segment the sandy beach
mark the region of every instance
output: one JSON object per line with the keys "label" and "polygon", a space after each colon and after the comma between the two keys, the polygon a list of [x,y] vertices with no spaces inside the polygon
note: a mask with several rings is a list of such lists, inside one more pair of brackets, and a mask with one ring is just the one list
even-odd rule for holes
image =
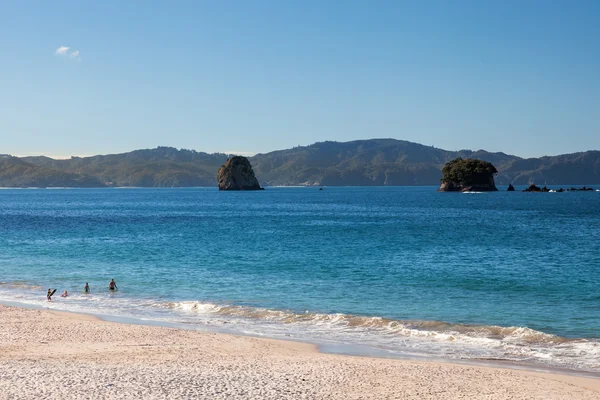
{"label": "sandy beach", "polygon": [[43,310],[24,309],[0,305],[0,398],[9,399],[58,398],[66,399],[87,398],[160,399],[177,398],[228,399],[594,399],[600,398],[600,379],[516,370],[445,363],[396,360],[323,354],[313,345],[197,331],[106,322],[90,316]]}

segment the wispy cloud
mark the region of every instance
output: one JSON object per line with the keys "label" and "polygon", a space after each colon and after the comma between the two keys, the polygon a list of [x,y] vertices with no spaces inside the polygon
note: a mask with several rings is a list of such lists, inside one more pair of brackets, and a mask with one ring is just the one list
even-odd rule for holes
{"label": "wispy cloud", "polygon": [[72,59],[80,59],[80,51],[78,50],[71,50],[71,48],[67,46],[61,46],[55,51],[55,55],[64,56],[68,57]]}
{"label": "wispy cloud", "polygon": [[56,55],[67,55],[70,49],[70,47],[64,46],[60,46],[55,52]]}

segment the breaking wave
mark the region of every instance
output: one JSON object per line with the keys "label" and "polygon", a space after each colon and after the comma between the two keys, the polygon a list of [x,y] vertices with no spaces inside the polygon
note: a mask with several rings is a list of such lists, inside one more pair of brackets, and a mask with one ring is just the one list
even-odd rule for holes
{"label": "breaking wave", "polygon": [[499,360],[590,371],[600,373],[600,343],[597,339],[567,338],[519,326],[507,327],[488,325],[456,324],[441,321],[401,320],[336,313],[331,314],[306,312],[302,313],[264,308],[235,305],[222,305],[206,302],[186,301],[159,303],[158,307],[170,309],[192,317],[200,317],[204,321],[219,321],[247,333],[271,336],[283,336],[302,340],[331,341],[375,347],[393,354],[471,360]]}
{"label": "breaking wave", "polygon": [[221,304],[199,301],[167,301],[118,295],[114,297],[103,293],[89,295],[74,293],[66,300],[46,302],[44,288],[25,282],[0,282],[0,300],[12,301],[60,310],[153,321],[160,324],[183,326],[193,329],[214,329],[225,332],[291,340],[297,340],[332,346],[340,345],[368,349],[367,353],[395,357],[420,357],[440,359],[498,361],[514,362],[533,366],[556,367],[596,373],[600,373],[600,343],[599,339],[567,338],[539,331],[527,327],[465,324],[426,320],[405,320],[337,313],[302,312],[232,304]]}
{"label": "breaking wave", "polygon": [[320,325],[327,324],[336,325],[340,327],[367,329],[384,333],[415,337],[436,337],[448,340],[455,340],[462,336],[500,340],[516,340],[528,343],[548,343],[557,344],[571,342],[576,340],[545,333],[524,327],[509,327],[463,324],[455,324],[439,321],[401,320],[336,313],[332,314],[316,313],[296,313],[289,311],[285,311],[234,305],[218,305],[213,303],[193,302],[164,303],[162,307],[177,309],[189,312],[208,313],[224,316],[252,319],[259,319],[289,324],[299,323]]}

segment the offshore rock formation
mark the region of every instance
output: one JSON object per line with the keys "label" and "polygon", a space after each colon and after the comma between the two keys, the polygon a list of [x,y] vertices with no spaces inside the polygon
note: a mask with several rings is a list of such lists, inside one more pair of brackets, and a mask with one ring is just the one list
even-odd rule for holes
{"label": "offshore rock formation", "polygon": [[442,170],[443,176],[441,180],[442,183],[438,191],[456,191],[460,192],[477,191],[497,191],[494,180],[494,176],[497,172],[496,168],[490,163],[485,161],[474,159],[466,159],[458,158],[447,163]]}
{"label": "offshore rock formation", "polygon": [[515,189],[513,185],[511,184],[509,184],[507,191],[515,191]]}
{"label": "offshore rock formation", "polygon": [[260,186],[249,161],[246,157],[240,156],[233,156],[226,161],[219,170],[217,176],[219,190],[264,190]]}
{"label": "offshore rock formation", "polygon": [[541,188],[535,185],[536,184],[532,184],[526,189],[522,191],[525,192],[556,192],[561,193],[567,191],[595,191],[593,190],[595,189],[584,186],[580,188],[576,188],[572,187],[565,190],[565,189],[561,188],[557,190],[549,189],[545,186]]}
{"label": "offshore rock formation", "polygon": [[550,190],[545,186],[542,188],[539,187],[534,184],[532,184],[526,189],[522,191],[525,192],[550,192]]}
{"label": "offshore rock formation", "polygon": [[594,189],[589,187],[584,186],[580,188],[576,188],[572,187],[566,190],[571,191],[594,191]]}

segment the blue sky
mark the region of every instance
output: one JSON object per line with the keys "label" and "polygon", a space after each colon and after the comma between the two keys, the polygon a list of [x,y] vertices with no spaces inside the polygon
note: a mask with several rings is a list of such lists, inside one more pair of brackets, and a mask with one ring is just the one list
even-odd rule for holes
{"label": "blue sky", "polygon": [[527,157],[600,149],[600,1],[592,1],[296,1],[54,1],[3,0],[0,5],[0,153],[62,156],[112,153],[163,145],[213,152],[257,153],[328,140],[342,141],[382,137],[408,140],[451,150],[467,148],[502,151]]}

